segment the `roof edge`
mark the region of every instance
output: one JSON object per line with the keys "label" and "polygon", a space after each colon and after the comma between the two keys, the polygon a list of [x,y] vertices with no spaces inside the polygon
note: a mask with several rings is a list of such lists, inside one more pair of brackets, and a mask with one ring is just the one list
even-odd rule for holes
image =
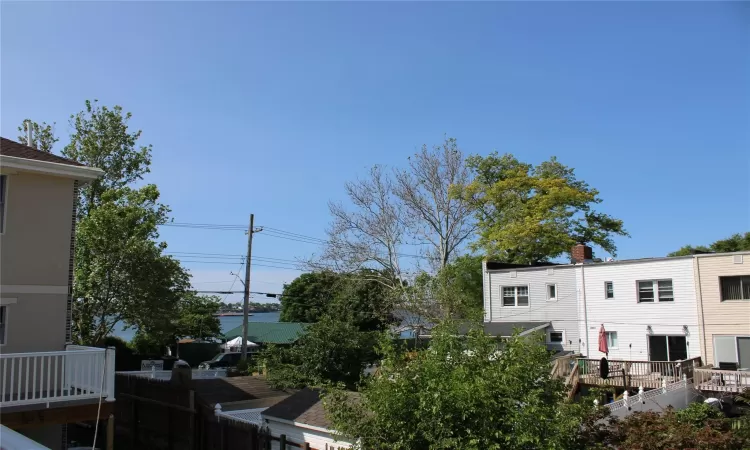
{"label": "roof edge", "polygon": [[102,169],[85,166],[77,166],[66,164],[23,158],[5,155],[0,155],[0,166],[7,168],[34,172],[48,175],[59,176],[89,182],[101,177],[104,173]]}

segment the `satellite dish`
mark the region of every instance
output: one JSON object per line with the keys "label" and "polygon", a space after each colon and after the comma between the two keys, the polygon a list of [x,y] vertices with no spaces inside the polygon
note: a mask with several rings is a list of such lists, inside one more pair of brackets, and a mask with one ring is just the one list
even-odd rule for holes
{"label": "satellite dish", "polygon": [[608,363],[607,359],[604,357],[602,357],[600,363],[600,377],[603,379],[607,379],[609,374],[609,370]]}

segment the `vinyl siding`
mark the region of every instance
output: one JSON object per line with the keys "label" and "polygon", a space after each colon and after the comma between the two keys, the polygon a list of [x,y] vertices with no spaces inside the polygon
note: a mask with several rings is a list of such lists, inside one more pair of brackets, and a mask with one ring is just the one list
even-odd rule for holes
{"label": "vinyl siding", "polygon": [[[575,268],[571,266],[543,267],[528,269],[493,271],[484,270],[485,322],[551,322],[550,331],[564,331],[564,344],[547,344],[551,349],[562,350],[579,351],[579,335],[576,290]],[[529,307],[502,307],[502,286],[528,285],[529,291]],[[547,301],[547,284],[556,284],[557,301]]]}
{"label": "vinyl siding", "polygon": [[701,302],[702,317],[701,324],[704,331],[700,334],[705,363],[709,365],[713,365],[719,363],[714,360],[713,335],[739,335],[750,336],[750,300],[721,301],[720,276],[750,275],[750,252],[737,253],[743,255],[743,261],[740,265],[733,262],[733,255],[712,255],[698,256],[694,258],[695,271],[699,282],[699,298]]}
{"label": "vinyl siding", "polygon": [[[266,417],[266,422],[272,435],[277,437],[283,434],[286,435],[288,441],[298,444],[309,443],[311,447],[320,450],[328,450],[347,449],[351,447],[349,443],[335,440],[331,434],[315,430],[308,429],[290,424],[277,421],[270,417]],[[272,441],[272,450],[281,450],[278,441]],[[286,450],[290,450],[300,448],[289,445]]]}
{"label": "vinyl siding", "polygon": [[[688,357],[700,356],[700,348],[697,305],[693,271],[693,262],[690,257],[652,261],[617,262],[576,266],[577,280],[579,288],[580,333],[585,343],[581,352],[592,358],[604,357],[598,350],[598,333],[603,324],[606,331],[616,331],[618,335],[618,347],[610,349],[609,359],[649,360],[647,325],[652,326],[652,335],[673,335],[686,336],[683,326],[688,325]],[[672,279],[674,302],[638,303],[637,298],[637,280]],[[605,281],[613,281],[614,299],[605,298]],[[583,309],[584,296],[581,288],[585,288],[586,315]]]}

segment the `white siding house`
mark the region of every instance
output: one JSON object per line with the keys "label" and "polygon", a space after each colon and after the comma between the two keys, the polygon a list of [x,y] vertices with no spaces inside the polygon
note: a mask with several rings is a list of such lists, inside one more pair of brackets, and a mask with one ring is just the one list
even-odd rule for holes
{"label": "white siding house", "polygon": [[665,258],[621,261],[576,265],[575,271],[579,289],[580,333],[583,343],[581,353],[591,358],[599,358],[605,355],[598,350],[598,337],[602,324],[609,335],[609,358],[629,360],[672,360],[692,358],[701,355],[699,341],[698,314],[692,257]]}
{"label": "white siding house", "polygon": [[[277,436],[285,435],[288,441],[297,444],[309,443],[311,448],[322,450],[331,450],[348,449],[352,446],[349,443],[335,440],[329,429],[325,428],[321,428],[302,423],[296,423],[272,417],[266,417],[265,422],[273,436]],[[273,441],[271,446],[272,450],[280,450],[280,445],[278,441]],[[289,449],[298,447],[287,446]]]}
{"label": "white siding house", "polygon": [[547,345],[550,349],[580,352],[575,265],[561,265],[530,267],[521,267],[493,269],[492,262],[483,261],[485,323],[496,323],[548,322],[550,324],[545,330]]}

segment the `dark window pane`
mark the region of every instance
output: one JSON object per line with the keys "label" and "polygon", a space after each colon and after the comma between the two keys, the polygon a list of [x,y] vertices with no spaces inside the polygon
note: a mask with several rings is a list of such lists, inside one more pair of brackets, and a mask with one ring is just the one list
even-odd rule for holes
{"label": "dark window pane", "polygon": [[743,295],[742,277],[722,277],[721,282],[722,300],[738,300],[742,299]]}

